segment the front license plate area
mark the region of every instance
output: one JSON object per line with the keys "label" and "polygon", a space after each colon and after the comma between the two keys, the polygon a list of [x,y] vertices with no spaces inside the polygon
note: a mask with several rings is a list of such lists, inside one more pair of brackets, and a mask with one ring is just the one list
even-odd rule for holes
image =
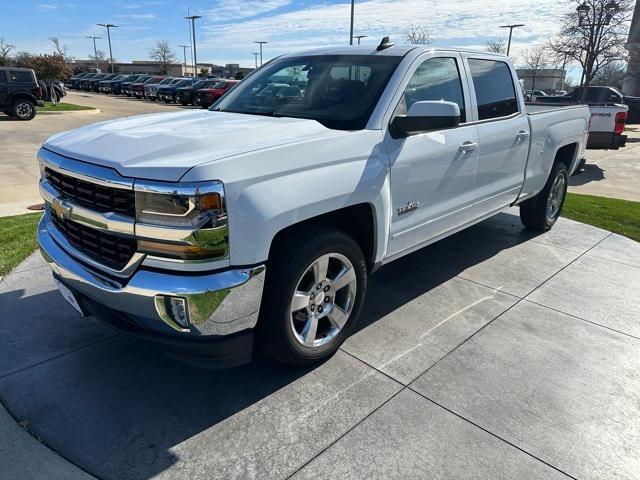
{"label": "front license plate area", "polygon": [[54,281],[58,289],[65,300],[77,311],[84,317],[86,316],[72,291],[58,280],[54,278]]}

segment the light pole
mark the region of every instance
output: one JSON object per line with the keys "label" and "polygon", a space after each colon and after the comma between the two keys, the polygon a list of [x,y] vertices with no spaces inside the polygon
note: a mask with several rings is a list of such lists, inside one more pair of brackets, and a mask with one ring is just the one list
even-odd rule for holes
{"label": "light pole", "polygon": [[355,0],[351,0],[351,4],[350,25],[350,45],[353,45],[353,41],[354,35],[353,37],[354,23],[354,16]]}
{"label": "light pole", "polygon": [[255,63],[255,67],[257,70],[258,66],[258,56],[261,54],[258,52],[252,52],[251,53],[254,57]]}
{"label": "light pole", "polygon": [[361,45],[360,44],[362,38],[366,38],[368,36],[366,35],[356,35],[358,36],[353,37],[357,39],[357,45]]}
{"label": "light pole", "polygon": [[98,26],[102,26],[106,28],[107,29],[108,39],[110,58],[110,62],[111,72],[113,75],[114,71],[113,58],[112,53],[112,49],[110,35],[110,29],[112,28],[116,28],[119,26],[112,24],[107,24],[97,24]]}
{"label": "light pole", "polygon": [[[186,65],[187,67],[186,52],[186,48],[188,48],[191,46],[187,45],[178,45],[179,47],[183,49],[184,65],[186,70]],[[186,71],[185,72],[186,75]]]}
{"label": "light pole", "polygon": [[254,43],[260,44],[259,45],[259,50],[260,62],[260,66],[262,66],[263,62],[263,44],[269,43],[265,41],[255,41]]}
{"label": "light pole", "polygon": [[503,25],[499,27],[502,28],[509,28],[509,34],[507,50],[506,54],[508,55],[509,57],[512,38],[513,29],[516,28],[526,26],[523,24],[513,24],[509,25]]}
{"label": "light pole", "polygon": [[[613,0],[609,0],[598,12],[596,7],[593,13],[593,22],[590,16],[591,7],[584,2],[575,9],[578,16],[578,26],[590,29],[584,34],[588,41],[585,49],[585,57],[580,85],[581,93],[581,100],[585,101],[587,92],[588,84],[591,80],[588,77],[591,72],[591,65],[594,61],[591,57],[590,53],[595,49],[595,45],[599,45],[602,38],[603,28],[609,25],[613,16],[620,10],[620,6]],[[587,88],[583,88],[585,83],[587,83]]]}
{"label": "light pole", "polygon": [[93,39],[94,53],[94,59],[96,70],[98,67],[97,49],[96,44],[96,39],[101,39],[101,37],[95,36],[86,36],[86,38],[88,38]]}
{"label": "light pole", "polygon": [[193,54],[194,77],[197,77],[197,58],[196,45],[195,22],[196,19],[202,18],[202,16],[196,15],[190,15],[184,18],[191,21],[192,36]]}

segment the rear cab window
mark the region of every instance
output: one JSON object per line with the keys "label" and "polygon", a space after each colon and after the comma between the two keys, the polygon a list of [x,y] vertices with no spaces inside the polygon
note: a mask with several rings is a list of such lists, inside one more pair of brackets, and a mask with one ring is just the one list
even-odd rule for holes
{"label": "rear cab window", "polygon": [[0,83],[7,83],[7,78],[6,74],[4,70],[0,70]]}
{"label": "rear cab window", "polygon": [[469,58],[468,62],[476,97],[479,121],[496,119],[507,117],[519,112],[519,107],[511,71],[507,63],[496,60]]}
{"label": "rear cab window", "polygon": [[35,79],[33,78],[33,74],[29,71],[14,70],[10,70],[9,75],[11,82],[22,83],[35,83]]}

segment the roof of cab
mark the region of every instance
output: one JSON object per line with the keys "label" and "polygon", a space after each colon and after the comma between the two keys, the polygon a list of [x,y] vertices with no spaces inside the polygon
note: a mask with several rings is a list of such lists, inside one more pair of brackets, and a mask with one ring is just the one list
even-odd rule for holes
{"label": "roof of cab", "polygon": [[460,48],[435,47],[427,45],[408,45],[404,44],[396,45],[377,51],[377,45],[369,45],[343,46],[336,46],[319,48],[292,53],[285,55],[290,57],[313,55],[367,55],[390,56],[403,56],[413,50],[441,52],[454,52],[473,53],[491,56],[502,57],[505,55],[484,51]]}

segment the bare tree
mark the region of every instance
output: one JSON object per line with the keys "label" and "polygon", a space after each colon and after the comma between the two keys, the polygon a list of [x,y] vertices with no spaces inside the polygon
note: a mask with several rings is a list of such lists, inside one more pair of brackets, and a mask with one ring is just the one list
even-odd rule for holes
{"label": "bare tree", "polygon": [[[93,61],[91,62],[103,71],[107,71],[110,67],[109,60],[105,52],[99,49],[93,53],[89,53],[88,58]],[[115,58],[114,61],[115,63]]]}
{"label": "bare tree", "polygon": [[625,63],[611,63],[603,67],[597,72],[592,81],[592,84],[597,85],[610,86],[622,90],[627,68]]}
{"label": "bare tree", "polygon": [[523,57],[523,67],[526,72],[525,75],[531,78],[531,84],[532,98],[535,88],[537,79],[539,78],[540,70],[547,67],[549,60],[548,53],[545,47],[534,47],[524,52]]}
{"label": "bare tree", "polygon": [[53,54],[60,56],[64,59],[67,60],[70,58],[68,53],[69,49],[67,45],[63,43],[58,37],[49,37],[49,40],[53,43],[54,49]]}
{"label": "bare tree", "polygon": [[486,44],[486,50],[490,52],[502,54],[506,54],[506,45],[504,39],[489,39]]}
{"label": "bare tree", "polygon": [[411,44],[416,44],[423,45],[430,44],[433,40],[433,36],[430,29],[425,26],[411,26],[405,35],[406,41]]}
{"label": "bare tree", "polygon": [[4,66],[8,65],[9,61],[9,56],[11,51],[15,49],[14,45],[8,43],[4,38],[0,38],[0,66]]}
{"label": "bare tree", "polygon": [[[548,47],[554,53],[555,59],[559,62],[564,57],[577,62],[582,68],[583,72],[582,87],[582,101],[586,98],[587,88],[593,81],[598,72],[608,65],[622,61],[626,58],[627,53],[624,47],[628,29],[628,24],[634,0],[619,0],[615,3],[605,0],[568,0],[570,11],[562,17],[559,35],[548,43]],[[585,12],[582,17],[576,8],[583,5],[581,12]]]}
{"label": "bare tree", "polygon": [[170,46],[169,42],[165,40],[158,40],[154,45],[149,51],[149,54],[152,59],[160,63],[160,73],[165,74],[167,73],[169,64],[176,61],[176,57]]}

